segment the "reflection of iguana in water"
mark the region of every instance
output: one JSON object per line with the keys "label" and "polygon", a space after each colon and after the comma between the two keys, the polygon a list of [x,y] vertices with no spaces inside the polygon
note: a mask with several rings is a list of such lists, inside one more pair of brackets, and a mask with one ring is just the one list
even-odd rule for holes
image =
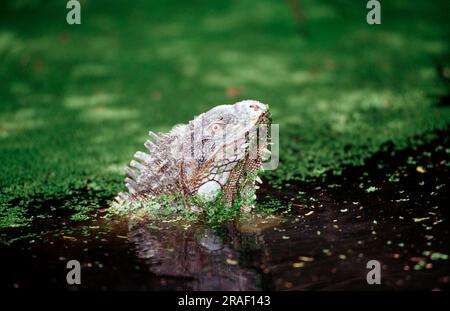
{"label": "reflection of iguana in water", "polygon": [[[194,290],[258,290],[258,284],[261,284],[261,275],[256,267],[267,263],[265,242],[261,236],[247,233],[241,234],[237,231],[231,229],[226,231],[228,239],[206,226],[194,226],[187,230],[168,224],[159,223],[160,227],[155,227],[144,225],[131,226],[128,237],[138,258],[148,266],[148,270],[155,276],[159,278],[171,278],[174,282],[168,288],[181,286],[185,289]],[[251,252],[251,263],[242,262],[242,266],[237,260],[243,254],[250,255],[246,252]]]}
{"label": "reflection of iguana in water", "polygon": [[[245,100],[232,105],[223,105],[215,107],[186,124],[176,126],[168,133],[157,135],[150,131],[151,141],[146,141],[145,146],[151,153],[136,152],[135,158],[126,169],[128,176],[125,180],[125,184],[128,189],[128,193],[120,193],[116,199],[118,203],[137,202],[145,202],[159,197],[163,195],[177,195],[187,208],[193,208],[191,199],[196,196],[208,201],[215,200],[220,193],[222,202],[229,205],[235,202],[239,198],[245,203],[249,196],[254,197],[255,181],[261,181],[256,175],[262,165],[262,155],[269,152],[266,147],[268,142],[267,136],[268,110],[265,104],[253,100]],[[241,209],[250,210],[253,205],[244,203]]]}

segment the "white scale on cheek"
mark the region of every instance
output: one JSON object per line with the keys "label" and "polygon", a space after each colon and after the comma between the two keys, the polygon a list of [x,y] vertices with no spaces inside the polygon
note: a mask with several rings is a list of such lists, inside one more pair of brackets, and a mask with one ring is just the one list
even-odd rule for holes
{"label": "white scale on cheek", "polygon": [[226,171],[224,172],[217,177],[214,179],[222,185],[225,185],[228,180],[228,178],[230,174],[230,172],[228,171]]}
{"label": "white scale on cheek", "polygon": [[219,183],[215,181],[209,181],[204,184],[198,188],[197,193],[199,195],[209,201],[215,198],[219,191],[220,191],[221,187]]}
{"label": "white scale on cheek", "polygon": [[216,176],[214,180],[208,181],[198,188],[197,193],[199,195],[205,198],[205,199],[209,201],[215,198],[218,193],[222,188],[222,185],[225,185],[229,177],[230,173],[231,172],[225,172],[217,176]]}

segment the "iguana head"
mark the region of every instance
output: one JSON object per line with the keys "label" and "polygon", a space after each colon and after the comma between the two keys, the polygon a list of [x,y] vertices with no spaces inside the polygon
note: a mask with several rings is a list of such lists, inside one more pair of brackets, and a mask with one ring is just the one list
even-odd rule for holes
{"label": "iguana head", "polygon": [[130,161],[130,166],[126,168],[128,177],[124,180],[130,194],[120,193],[117,202],[140,201],[155,198],[164,194],[181,194],[184,199],[184,204],[188,205],[189,198],[198,195],[207,200],[215,199],[218,193],[223,192],[225,202],[232,203],[238,194],[254,189],[254,179],[250,178],[254,175],[260,167],[262,162],[262,152],[267,147],[267,128],[264,124],[270,122],[266,105],[254,100],[245,100],[231,105],[225,105],[217,106],[195,118],[187,124],[175,126],[170,132],[156,134],[150,132],[151,139],[144,144],[151,153],[137,152],[135,156],[136,160]]}
{"label": "iguana head", "polygon": [[186,173],[190,182],[190,188],[199,195],[209,200],[213,198],[222,190],[226,196],[229,196],[228,200],[232,200],[236,192],[241,190],[244,176],[258,169],[261,162],[261,150],[267,146],[266,128],[258,126],[269,120],[267,106],[255,100],[245,100],[232,105],[224,105],[218,106],[203,114],[190,123],[194,134],[192,148],[185,153],[185,162],[192,164],[187,166]]}

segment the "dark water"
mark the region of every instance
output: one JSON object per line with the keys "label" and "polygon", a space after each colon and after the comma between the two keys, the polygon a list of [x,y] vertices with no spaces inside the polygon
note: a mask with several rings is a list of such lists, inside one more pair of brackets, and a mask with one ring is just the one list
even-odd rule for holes
{"label": "dark water", "polygon": [[[187,227],[163,222],[130,226],[125,219],[104,220],[101,216],[91,221],[80,223],[68,221],[64,215],[36,222],[33,227],[2,230],[2,234],[12,238],[27,236],[0,247],[1,254],[0,283],[2,288],[73,289],[194,290],[339,290],[422,289],[426,290],[449,289],[450,274],[449,253],[449,159],[450,147],[448,131],[439,133],[439,138],[414,150],[396,151],[388,144],[362,167],[347,169],[342,176],[326,176],[323,180],[287,185],[280,189],[265,187],[259,193],[259,198],[263,200],[267,197],[293,203],[291,211],[268,217],[254,217],[246,221],[226,224],[220,228],[212,228],[200,223]],[[69,287],[66,282],[66,262],[73,258],[82,263],[82,285]],[[381,285],[368,285],[366,281],[366,263],[373,259],[382,263]]]}

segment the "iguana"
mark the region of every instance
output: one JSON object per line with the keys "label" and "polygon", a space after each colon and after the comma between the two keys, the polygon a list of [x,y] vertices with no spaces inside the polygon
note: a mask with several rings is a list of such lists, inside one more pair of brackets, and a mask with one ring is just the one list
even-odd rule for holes
{"label": "iguana", "polygon": [[[247,203],[253,197],[256,186],[255,181],[262,182],[257,175],[262,166],[263,158],[271,153],[267,148],[269,138],[267,129],[270,119],[267,106],[255,100],[244,100],[231,105],[220,105],[196,117],[187,124],[176,125],[170,132],[156,134],[150,131],[149,135],[152,139],[146,141],[144,145],[150,153],[136,152],[135,157],[126,168],[125,186],[129,191],[120,193],[116,198],[117,203],[121,204],[129,202],[144,203],[168,194],[178,198],[185,207],[191,210],[202,208],[192,203],[193,196],[203,198],[206,202],[217,199],[220,194],[220,200],[227,205],[233,204],[237,198]],[[249,211],[254,206],[246,203],[242,205],[240,210]]]}

